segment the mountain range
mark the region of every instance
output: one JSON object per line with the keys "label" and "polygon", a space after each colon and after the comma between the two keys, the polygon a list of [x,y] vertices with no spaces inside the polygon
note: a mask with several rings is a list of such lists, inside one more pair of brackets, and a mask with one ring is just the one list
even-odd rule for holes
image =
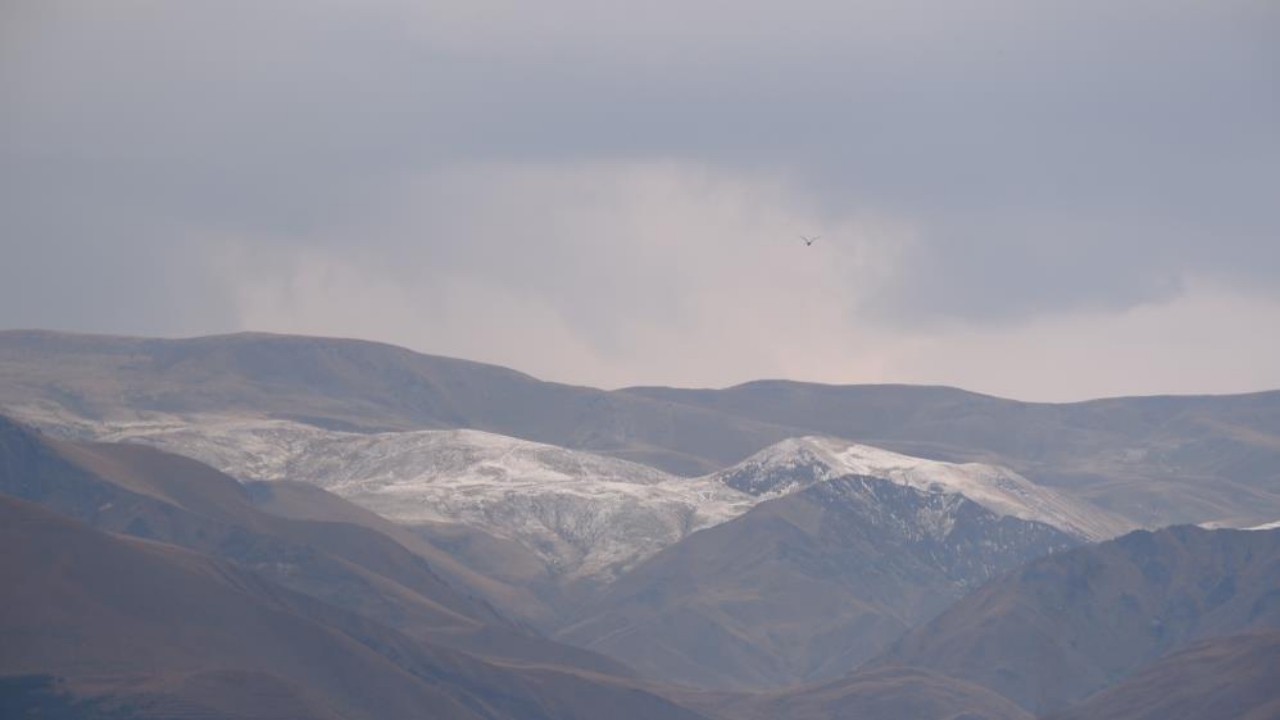
{"label": "mountain range", "polygon": [[66,334],[43,331],[0,331],[0,407],[8,414],[57,432],[95,438],[103,425],[208,415],[289,420],[337,430],[475,429],[640,462],[678,475],[699,475],[722,469],[790,436],[834,436],[914,456],[953,462],[979,462],[1008,467],[1039,485],[1067,489],[1080,498],[1144,526],[1220,521],[1239,526],[1274,521],[1280,514],[1280,390],[1245,395],[1119,398],[1064,404],[1018,402],[951,388],[889,385],[834,386],[764,380],[721,390],[638,388],[609,391],[545,382],[512,370],[363,341],[249,333],[176,340]]}
{"label": "mountain range", "polygon": [[607,391],[542,382],[515,371],[359,341],[252,334],[169,340],[0,331],[0,413],[0,529],[9,548],[0,611],[0,708],[7,718],[309,717],[511,717],[1011,719],[1101,717],[1270,717],[1280,699],[1273,657],[1280,621],[1280,393],[1219,397],[1126,398],[1060,405],[1021,403],[944,388],[812,385],[769,380],[722,390],[641,388]]}

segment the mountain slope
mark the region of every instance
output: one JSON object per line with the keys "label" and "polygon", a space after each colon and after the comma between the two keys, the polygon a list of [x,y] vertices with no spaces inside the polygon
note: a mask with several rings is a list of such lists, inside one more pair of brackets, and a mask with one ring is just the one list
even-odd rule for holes
{"label": "mountain slope", "polygon": [[1079,539],[1047,525],[995,514],[958,494],[924,491],[880,478],[849,476],[828,480],[783,497],[764,502],[740,518],[693,535],[648,560],[613,584],[582,613],[582,619],[558,633],[560,639],[614,656],[653,678],[730,689],[774,687],[838,678],[888,645],[914,624],[931,617],[978,583],[1027,560],[1080,543]]}
{"label": "mountain slope", "polygon": [[646,466],[583,452],[472,430],[424,431],[364,434],[325,430],[288,421],[249,421],[201,418],[198,422],[124,425],[103,434],[105,440],[141,442],[197,458],[243,480],[299,480],[321,487],[401,524],[456,523],[515,541],[539,557],[550,575],[568,581],[579,579],[607,582],[639,560],[693,532],[739,514],[755,502],[751,497],[721,485],[680,478]]}
{"label": "mountain slope", "polygon": [[[544,629],[561,629],[561,638],[637,665],[654,678],[722,687],[770,686],[837,677],[995,572],[1121,526],[1003,469],[977,464],[959,466],[913,458],[829,438],[801,438],[784,441],[725,471],[694,479],[676,478],[644,466],[475,431],[428,431],[364,434],[329,431],[283,421],[226,422],[195,425],[138,425],[122,427],[113,435],[193,453],[243,477],[304,478],[410,527],[452,556],[500,586],[524,591],[503,593],[507,604]],[[721,524],[760,503],[791,493],[805,497],[741,524],[733,543],[718,545],[694,532]],[[695,554],[703,564],[627,573],[637,563],[673,545],[673,555]],[[706,576],[699,585],[658,605],[635,600],[656,586],[683,587],[680,572]],[[797,529],[806,553],[785,552],[778,546]],[[818,530],[794,517],[816,514],[823,518]],[[800,588],[809,588],[804,603],[791,599]],[[748,606],[761,620],[737,616]],[[749,568],[749,572],[722,574],[720,568]]]}
{"label": "mountain slope", "polygon": [[611,392],[547,383],[502,368],[418,354],[390,346],[359,341],[249,334],[170,341],[10,330],[0,333],[0,409],[53,431],[95,438],[101,424],[177,419],[205,415],[292,420],[328,428],[360,431],[471,428],[638,461],[680,474],[695,475],[721,469],[789,436],[824,435],[846,438],[912,455],[955,462],[981,462],[1009,467],[1037,484],[1061,487],[1144,526],[1217,520],[1244,527],[1280,518],[1280,391],[1239,396],[1122,398],[1067,404],[1023,403],[947,388],[899,386],[836,386],[764,380],[723,390],[640,388]]}
{"label": "mountain slope", "polygon": [[538,638],[507,623],[484,602],[461,593],[437,575],[427,562],[390,538],[371,529],[350,523],[291,520],[258,511],[246,489],[234,480],[192,460],[140,446],[72,443],[44,438],[0,417],[0,492],[39,503],[102,529],[161,541],[232,560],[290,588],[378,620],[419,639],[515,661],[564,664],[626,675],[630,671],[604,658]]}
{"label": "mountain slope", "polygon": [[1036,560],[979,588],[930,622],[913,630],[893,649],[875,661],[877,665],[922,667],[987,687],[1038,713],[1052,712],[1116,682],[1160,656],[1196,640],[1280,626],[1280,531],[1205,530],[1193,527],[1178,527],[1156,532],[1139,531],[1115,540]]}
{"label": "mountain slope", "polygon": [[696,716],[643,691],[600,678],[549,670],[519,671],[477,661],[464,654],[425,646],[368,620],[281,588],[246,570],[174,546],[102,533],[21,500],[0,496],[0,542],[9,550],[0,557],[0,634],[6,641],[0,657],[0,675],[58,675],[77,693],[132,707],[129,717],[335,717],[381,719],[432,717],[465,719],[596,718],[607,709],[612,716],[672,720]]}
{"label": "mountain slope", "polygon": [[851,675],[832,682],[734,699],[728,702],[708,702],[702,711],[730,720],[862,720],[870,718],[881,720],[1032,720],[1032,716],[1004,698],[981,687],[917,669],[890,668]]}
{"label": "mountain slope", "polygon": [[1060,494],[1037,486],[1005,468],[977,463],[955,464],[928,460],[829,437],[803,437],[788,439],[769,447],[735,466],[712,475],[717,482],[758,497],[776,497],[835,478],[853,476],[882,478],[923,492],[961,495],[996,514],[1046,524],[1078,537],[1096,540],[1109,539],[1131,528],[1125,521]]}
{"label": "mountain slope", "polygon": [[622,393],[798,430],[794,433],[838,436],[912,455],[955,462],[984,462],[1008,467],[1039,484],[1069,489],[1078,496],[1148,527],[1220,519],[1242,527],[1280,517],[1280,391],[1228,396],[1175,396],[1116,398],[1073,403],[1027,403],[986,396],[953,388],[897,385],[859,385],[837,386],[785,381],[757,381],[722,390],[631,388]]}
{"label": "mountain slope", "polygon": [[[547,624],[551,611],[530,587],[541,577],[541,565],[532,557],[522,564],[520,548],[478,531],[468,531],[478,543],[502,543],[503,557],[489,562],[476,560],[473,565],[486,567],[488,574],[483,575],[471,569],[472,559],[448,546],[458,529],[452,526],[403,526],[312,485],[288,481],[260,481],[244,483],[245,488],[255,507],[270,514],[292,519],[363,526],[389,538],[425,560],[453,586],[488,601],[504,616],[535,625]],[[499,572],[519,565],[519,572]],[[435,535],[437,542],[430,542],[425,538]]]}
{"label": "mountain slope", "polygon": [[181,418],[196,415],[292,420],[327,428],[362,431],[469,428],[617,456],[681,472],[705,472],[724,465],[711,457],[738,459],[790,434],[786,430],[697,409],[586,388],[539,381],[516,371],[479,363],[419,354],[395,346],[363,341],[252,333],[171,340],[4,330],[0,334],[0,410],[47,429],[95,439],[97,424]]}
{"label": "mountain slope", "polygon": [[1079,706],[1053,716],[1051,720],[1207,720],[1213,718],[1232,718],[1240,720],[1270,720],[1280,716],[1280,632],[1260,632],[1204,641],[1160,659],[1124,681],[1095,695]]}
{"label": "mountain slope", "polygon": [[104,439],[144,443],[200,459],[244,480],[300,480],[322,487],[402,524],[455,523],[512,540],[539,557],[553,577],[563,580],[587,579],[605,584],[646,557],[694,532],[739,516],[757,503],[837,476],[860,475],[880,477],[923,490],[962,494],[999,514],[1042,522],[1087,539],[1104,539],[1130,529],[1122,520],[1035,485],[1005,469],[979,464],[955,465],[915,458],[831,438],[793,438],[775,444],[730,469],[699,478],[679,478],[648,467],[588,453],[476,431],[426,431],[366,434],[331,431],[285,421],[247,421],[201,418],[194,422],[120,425],[104,433]]}

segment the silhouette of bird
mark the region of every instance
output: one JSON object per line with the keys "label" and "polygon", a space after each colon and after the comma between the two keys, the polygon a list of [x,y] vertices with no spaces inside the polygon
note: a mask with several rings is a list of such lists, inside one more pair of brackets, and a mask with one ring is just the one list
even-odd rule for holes
{"label": "silhouette of bird", "polygon": [[822,236],[810,236],[800,235],[800,237],[806,246],[811,246]]}

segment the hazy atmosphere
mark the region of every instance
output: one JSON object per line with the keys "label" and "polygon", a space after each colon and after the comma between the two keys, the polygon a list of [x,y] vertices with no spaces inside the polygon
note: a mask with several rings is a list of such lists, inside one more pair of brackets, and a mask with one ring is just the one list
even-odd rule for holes
{"label": "hazy atmosphere", "polygon": [[656,0],[0,0],[0,590],[0,719],[41,720],[1280,720],[1280,0]]}
{"label": "hazy atmosphere", "polygon": [[359,337],[514,367],[546,379],[610,387],[639,384],[722,386],[765,376],[846,383],[939,383],[1024,399],[1064,400],[1116,394],[1232,392],[1280,388],[1280,3],[1263,0],[1136,2],[697,2],[503,1],[85,2],[7,0],[0,12],[0,326],[170,336],[251,330]]}

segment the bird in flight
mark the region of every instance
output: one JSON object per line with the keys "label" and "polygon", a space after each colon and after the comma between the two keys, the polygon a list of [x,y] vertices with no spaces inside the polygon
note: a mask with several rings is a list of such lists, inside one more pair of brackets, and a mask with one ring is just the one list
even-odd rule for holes
{"label": "bird in flight", "polygon": [[822,236],[810,236],[800,235],[800,237],[806,246],[811,246]]}

